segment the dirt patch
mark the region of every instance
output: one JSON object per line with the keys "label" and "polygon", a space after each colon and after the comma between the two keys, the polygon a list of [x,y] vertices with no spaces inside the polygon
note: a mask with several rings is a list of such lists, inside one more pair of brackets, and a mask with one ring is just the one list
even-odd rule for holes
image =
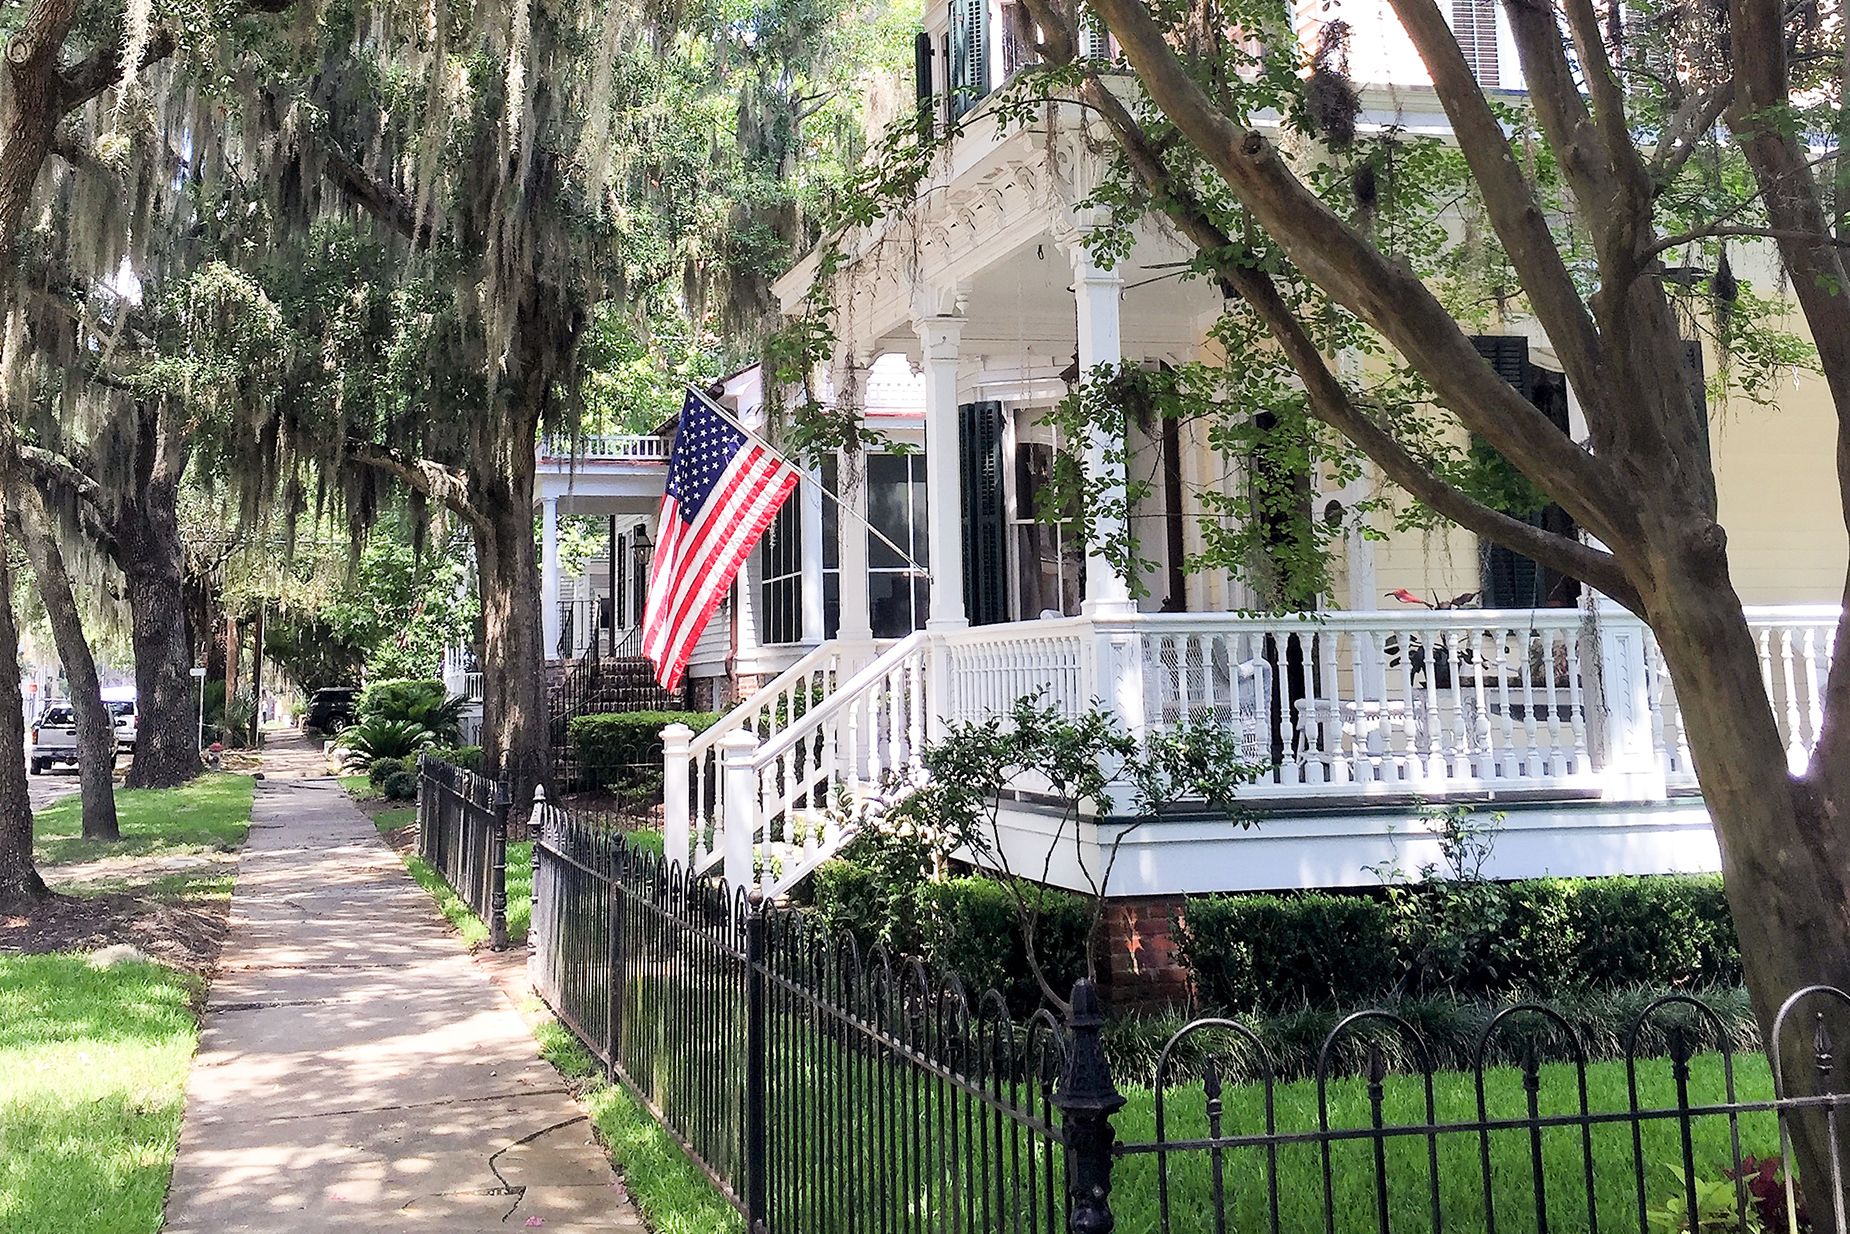
{"label": "dirt patch", "polygon": [[41,873],[56,891],[77,891],[100,884],[135,884],[170,875],[205,875],[228,874],[235,870],[237,858],[234,852],[203,852],[165,855],[133,856],[117,856],[42,868]]}
{"label": "dirt patch", "polygon": [[204,977],[211,973],[226,937],[229,902],[227,898],[202,898],[194,900],[160,900],[130,893],[109,893],[91,896],[55,895],[34,907],[29,915],[0,909],[0,952],[44,953],[58,951],[88,951],[116,944],[130,944],[155,959]]}
{"label": "dirt patch", "polygon": [[416,851],[417,827],[415,821],[401,826],[381,831],[382,836],[388,845],[396,853],[402,856]]}

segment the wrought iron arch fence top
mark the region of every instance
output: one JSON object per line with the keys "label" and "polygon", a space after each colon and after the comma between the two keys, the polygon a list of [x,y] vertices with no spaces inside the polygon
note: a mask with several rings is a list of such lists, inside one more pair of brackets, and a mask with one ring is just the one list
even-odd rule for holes
{"label": "wrought iron arch fence top", "polygon": [[957,979],[828,930],[797,908],[764,904],[652,854],[596,816],[539,808],[533,923],[535,985],[552,1008],[764,1234],[1088,1234],[1522,1232],[1850,1230],[1842,1218],[1845,1096],[1833,1044],[1850,1029],[1850,995],[1826,986],[1796,991],[1779,1011],[1768,1046],[1695,996],[1677,993],[1648,1003],[1623,1034],[1600,1033],[1541,1003],[1516,1003],[1491,1014],[1471,1040],[1446,1044],[1395,1008],[1356,1012],[1313,1041],[1291,1039],[1288,1019],[1262,1030],[1232,1017],[1197,1018],[1168,1037],[1143,1084],[1114,1075],[1097,993],[1082,982],[1068,1014],[1017,1015],[995,990],[973,996]]}

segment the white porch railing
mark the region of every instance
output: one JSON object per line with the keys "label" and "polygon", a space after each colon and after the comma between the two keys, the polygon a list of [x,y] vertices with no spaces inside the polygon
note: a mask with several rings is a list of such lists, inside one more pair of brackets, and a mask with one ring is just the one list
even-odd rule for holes
{"label": "white porch railing", "polygon": [[[1110,620],[1072,618],[913,634],[856,671],[831,644],[816,650],[695,742],[668,740],[668,843],[704,871],[723,864],[729,881],[779,895],[851,838],[854,799],[877,790],[885,772],[922,776],[921,753],[935,725],[1001,715],[1027,695],[1072,716],[1097,699],[1135,733],[1206,723],[1231,731],[1261,774],[1242,794],[1250,799],[1438,798],[1492,792],[1651,802],[1695,783],[1674,690],[1648,629],[1622,610],[1331,612],[1283,619],[1217,614],[1150,614]],[[1818,733],[1837,610],[1825,606],[1750,609],[1765,681],[1795,768],[1803,764]]]}
{"label": "white porch railing", "polygon": [[671,438],[650,434],[621,434],[617,435],[595,435],[582,438],[547,438],[542,446],[541,458],[552,459],[655,461],[665,461],[670,457]]}

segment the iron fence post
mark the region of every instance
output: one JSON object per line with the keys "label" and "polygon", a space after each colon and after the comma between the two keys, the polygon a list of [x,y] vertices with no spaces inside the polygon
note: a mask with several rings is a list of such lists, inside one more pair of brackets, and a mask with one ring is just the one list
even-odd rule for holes
{"label": "iron fence post", "polygon": [[511,785],[506,780],[496,780],[493,785],[491,808],[490,946],[493,951],[504,951],[508,945],[506,873],[508,836],[508,816],[512,801]]}
{"label": "iron fence post", "polygon": [[1127,1101],[1113,1083],[1102,1043],[1101,1030],[1105,1020],[1095,986],[1090,979],[1080,979],[1074,986],[1067,1020],[1070,1036],[1067,1058],[1054,1103],[1062,1115],[1062,1137],[1067,1149],[1068,1234],[1111,1234],[1116,1224],[1109,1204],[1115,1131],[1110,1119]]}
{"label": "iron fence post", "polygon": [[606,859],[608,921],[607,926],[607,954],[606,1029],[605,1056],[608,1078],[615,1083],[618,1069],[618,1051],[621,1027],[620,1021],[624,984],[622,968],[624,963],[623,938],[626,893],[621,875],[625,853],[620,850]]}
{"label": "iron fence post", "polygon": [[765,1231],[768,1185],[767,1177],[768,1040],[766,1035],[765,946],[766,919],[763,910],[750,906],[742,895],[735,900],[746,915],[745,975],[747,984],[745,1131],[745,1201],[747,1229],[754,1234]]}

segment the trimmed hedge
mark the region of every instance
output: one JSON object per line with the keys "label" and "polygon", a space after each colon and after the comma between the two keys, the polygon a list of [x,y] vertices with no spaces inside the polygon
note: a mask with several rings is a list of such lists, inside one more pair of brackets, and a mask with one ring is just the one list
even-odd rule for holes
{"label": "trimmed hedge", "polygon": [[[899,955],[922,959],[939,972],[958,975],[973,1000],[992,987],[1004,994],[1015,1013],[1026,1014],[1042,1004],[1040,989],[1027,962],[1026,946],[1014,897],[1000,881],[978,875],[910,882],[891,878],[874,865],[839,858],[817,868],[809,888],[811,908],[834,932],[852,935],[864,948],[880,944]],[[1056,989],[1065,990],[1083,973],[1089,910],[1084,897],[1028,884],[1023,892],[1039,898],[1037,953]]]}
{"label": "trimmed hedge", "polygon": [[1356,1006],[1394,996],[1442,992],[1469,999],[1641,986],[1732,986],[1742,979],[1738,949],[1719,877],[1670,875],[1414,886],[1390,894],[1319,892],[1191,897],[1176,931],[1177,950],[1205,1004],[1235,1012]]}
{"label": "trimmed hedge", "polygon": [[698,734],[720,720],[720,712],[694,712],[634,711],[577,716],[568,721],[569,742],[576,748],[580,762],[588,768],[611,768],[650,764],[659,769],[662,758],[661,729],[670,724],[682,722]]}

